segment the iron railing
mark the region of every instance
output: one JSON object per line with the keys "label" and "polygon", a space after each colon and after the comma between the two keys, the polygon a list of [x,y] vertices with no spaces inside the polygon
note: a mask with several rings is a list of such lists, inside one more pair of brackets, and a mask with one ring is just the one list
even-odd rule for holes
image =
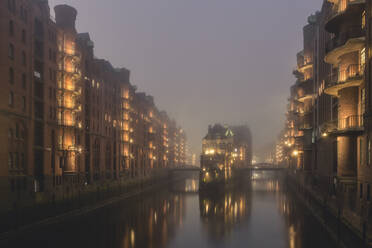
{"label": "iron railing", "polygon": [[359,64],[351,64],[344,70],[339,70],[338,75],[338,81],[341,82],[345,82],[352,79],[359,77],[360,77],[363,75],[364,71],[361,65]]}
{"label": "iron railing", "polygon": [[321,125],[320,130],[321,133],[330,133],[340,131],[354,130],[358,130],[363,129],[364,125],[363,115],[354,115],[341,119],[329,121]]}
{"label": "iron railing", "polygon": [[353,115],[355,116],[350,116],[343,119],[339,119],[338,124],[338,128],[339,130],[356,129],[362,128],[364,123],[362,115]]}
{"label": "iron railing", "polygon": [[328,87],[331,86],[342,83],[344,83],[351,80],[360,78],[363,76],[364,72],[364,66],[363,66],[359,64],[350,64],[346,69],[340,70],[339,69],[337,73],[331,73],[328,77],[327,82]]}
{"label": "iron railing", "polygon": [[298,128],[298,129],[302,131],[303,130],[312,129],[312,125],[309,123],[302,123],[304,124],[300,124]]}

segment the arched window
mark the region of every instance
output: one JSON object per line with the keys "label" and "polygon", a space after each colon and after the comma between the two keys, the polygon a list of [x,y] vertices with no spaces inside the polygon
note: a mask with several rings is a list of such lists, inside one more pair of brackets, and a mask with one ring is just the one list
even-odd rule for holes
{"label": "arched window", "polygon": [[21,153],[20,162],[21,164],[20,165],[22,169],[25,169],[26,167],[25,154],[23,153]]}
{"label": "arched window", "polygon": [[15,0],[12,0],[12,10],[14,14],[16,11],[16,4]]}
{"label": "arched window", "polygon": [[17,122],[16,126],[15,137],[18,138],[19,138],[19,125]]}
{"label": "arched window", "polygon": [[13,129],[11,128],[9,128],[8,133],[8,138],[12,139],[13,137]]}
{"label": "arched window", "polygon": [[14,93],[12,92],[10,92],[9,95],[8,103],[10,107],[13,107],[14,105]]}
{"label": "arched window", "polygon": [[14,60],[14,45],[10,43],[9,46],[9,48],[8,55],[10,59]]}
{"label": "arched window", "polygon": [[26,43],[26,32],[23,28],[22,33],[22,42],[25,43]]}
{"label": "arched window", "polygon": [[14,154],[10,153],[8,155],[8,166],[11,170],[14,166],[14,164],[13,155]]}
{"label": "arched window", "polygon": [[371,164],[371,142],[370,137],[368,137],[367,146],[367,165],[370,166]]}
{"label": "arched window", "polygon": [[19,166],[19,154],[17,151],[15,154],[15,166],[18,170]]}
{"label": "arched window", "polygon": [[107,173],[110,173],[111,167],[112,156],[111,155],[111,147],[109,143],[106,146],[106,152],[105,150],[106,155],[105,153],[106,157],[106,169]]}
{"label": "arched window", "polygon": [[10,84],[14,84],[14,70],[11,66],[9,69],[9,82]]}
{"label": "arched window", "polygon": [[25,66],[26,66],[26,55],[25,51],[22,51],[22,65]]}
{"label": "arched window", "polygon": [[94,180],[99,180],[100,176],[100,144],[99,139],[95,139],[93,147],[93,164],[94,176]]}
{"label": "arched window", "polygon": [[22,88],[25,89],[26,89],[27,79],[26,80],[26,75],[24,72],[22,75]]}
{"label": "arched window", "polygon": [[11,19],[9,22],[9,35],[12,36],[14,35],[14,23]]}

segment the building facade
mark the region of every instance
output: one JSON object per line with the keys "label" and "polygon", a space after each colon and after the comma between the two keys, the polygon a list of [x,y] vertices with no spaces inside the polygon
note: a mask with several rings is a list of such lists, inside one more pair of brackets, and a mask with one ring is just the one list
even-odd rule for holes
{"label": "building facade", "polygon": [[277,144],[277,162],[285,164],[291,169],[295,178],[304,186],[310,189],[323,199],[331,209],[339,209],[344,220],[361,232],[362,237],[372,236],[372,209],[370,205],[372,177],[371,170],[371,142],[370,138],[371,86],[371,1],[335,0],[325,0],[320,11],[309,17],[308,24],[303,28],[304,38],[304,48],[297,56],[297,67],[294,72],[297,81],[291,88],[285,129],[279,137]]}
{"label": "building facade", "polygon": [[55,6],[55,19],[51,18],[48,0],[0,0],[0,70],[2,88],[0,102],[0,132],[3,136],[3,148],[0,154],[0,158],[3,163],[0,167],[0,199],[7,199],[0,202],[0,214],[27,206],[54,203],[105,187],[125,185],[130,182],[151,178],[162,169],[184,165],[185,161],[186,134],[164,111],[159,111],[152,96],[137,91],[130,81],[130,72],[124,68],[115,68],[108,61],[94,57],[94,44],[88,33],[78,33],[75,26],[77,12],[73,7],[66,5]]}
{"label": "building facade", "polygon": [[232,168],[245,167],[251,166],[252,160],[252,142],[250,129],[246,126],[223,126],[219,124],[216,124],[208,127],[208,132],[202,142],[202,153],[200,162],[203,170],[228,170]]}

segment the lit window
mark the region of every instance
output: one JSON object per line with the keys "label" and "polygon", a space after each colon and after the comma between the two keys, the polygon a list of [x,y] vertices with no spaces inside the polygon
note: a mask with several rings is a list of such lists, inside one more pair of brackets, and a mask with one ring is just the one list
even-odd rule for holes
{"label": "lit window", "polygon": [[347,0],[340,0],[339,3],[339,12],[345,11],[347,7]]}
{"label": "lit window", "polygon": [[366,98],[365,89],[364,87],[361,91],[361,114],[364,114],[365,112],[365,106]]}
{"label": "lit window", "polygon": [[361,69],[360,67],[361,72],[364,72],[364,68],[366,60],[366,50],[364,47],[360,52],[360,61]]}
{"label": "lit window", "polygon": [[129,90],[125,89],[123,93],[123,98],[128,99],[129,99]]}
{"label": "lit window", "polygon": [[361,25],[363,29],[365,28],[366,24],[366,13],[365,9],[362,13],[362,21]]}

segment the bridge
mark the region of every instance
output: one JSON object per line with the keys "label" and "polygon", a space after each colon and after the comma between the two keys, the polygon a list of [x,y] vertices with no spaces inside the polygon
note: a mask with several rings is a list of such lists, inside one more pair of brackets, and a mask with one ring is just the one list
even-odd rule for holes
{"label": "bridge", "polygon": [[178,167],[170,168],[170,171],[201,171],[201,168],[196,166],[180,166]]}
{"label": "bridge", "polygon": [[266,163],[260,163],[256,164],[251,166],[252,167],[242,168],[245,169],[249,169],[254,170],[263,171],[267,170],[270,171],[285,170],[286,168],[287,167],[279,166],[274,164]]}
{"label": "bridge", "polygon": [[[261,164],[256,164],[252,166],[247,167],[243,167],[235,168],[233,169],[240,170],[245,170],[264,171],[277,171],[284,170],[287,168],[280,166],[278,166],[273,164],[263,163],[259,163]],[[178,167],[170,168],[170,171],[174,172],[179,171],[201,171],[201,168],[196,166],[182,166]]]}

